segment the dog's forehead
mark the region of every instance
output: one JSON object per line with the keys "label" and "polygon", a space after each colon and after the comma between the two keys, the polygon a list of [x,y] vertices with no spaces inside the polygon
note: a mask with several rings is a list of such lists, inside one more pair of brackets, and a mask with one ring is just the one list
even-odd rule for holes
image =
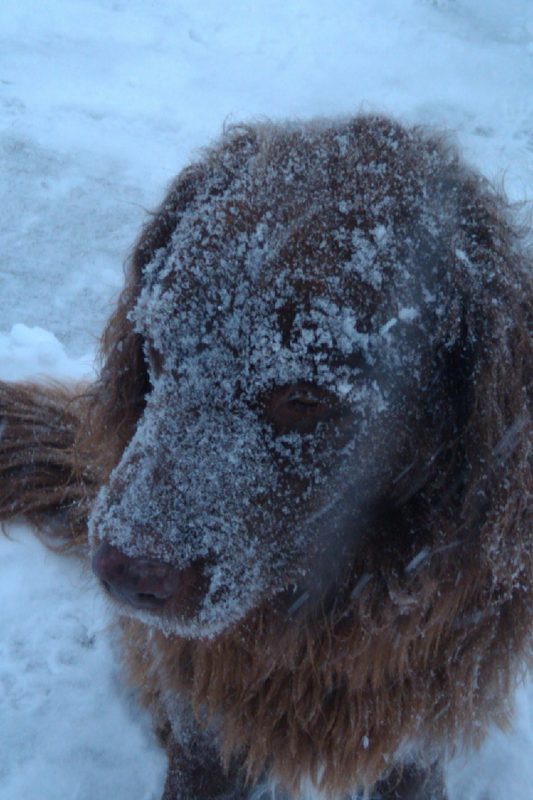
{"label": "dog's forehead", "polygon": [[196,384],[205,392],[205,380],[211,386],[224,382],[232,394],[237,383],[246,385],[253,395],[269,386],[306,381],[319,384],[346,398],[361,398],[361,376],[370,370],[379,358],[385,358],[399,369],[413,368],[419,359],[419,348],[406,346],[402,336],[396,337],[398,330],[417,327],[420,312],[412,306],[402,305],[398,308],[385,301],[380,307],[371,286],[358,285],[358,301],[339,290],[344,278],[339,274],[318,280],[294,272],[290,267],[273,261],[256,274],[227,270],[222,281],[218,272],[204,273],[201,280],[193,279],[183,273],[169,272],[168,279],[142,293],[136,311],[136,318],[148,341],[162,356],[166,371],[186,375],[189,386]]}
{"label": "dog's forehead", "polygon": [[292,137],[286,132],[236,168],[222,192],[219,187],[223,158],[213,166],[189,206],[176,215],[175,227],[168,245],[156,253],[144,272],[144,287],[134,312],[137,327],[163,356],[182,362],[205,351],[218,354],[220,370],[227,355],[239,356],[241,373],[254,369],[266,379],[280,382],[294,380],[343,381],[349,371],[342,362],[374,362],[377,350],[399,369],[411,368],[418,358],[419,345],[431,335],[427,328],[417,337],[396,336],[407,326],[420,326],[434,298],[417,271],[415,250],[421,229],[428,240],[445,227],[429,209],[421,179],[408,173],[398,182],[403,154],[394,138],[382,145],[381,155],[347,144],[345,131],[330,136]]}

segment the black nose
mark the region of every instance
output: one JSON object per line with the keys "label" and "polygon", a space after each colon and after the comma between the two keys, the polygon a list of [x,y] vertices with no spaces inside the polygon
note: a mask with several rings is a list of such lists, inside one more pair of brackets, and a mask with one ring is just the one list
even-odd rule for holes
{"label": "black nose", "polygon": [[178,606],[188,609],[194,598],[198,595],[203,576],[201,563],[197,563],[180,570],[159,560],[131,557],[125,554],[113,545],[103,541],[96,550],[92,559],[92,569],[108,591],[118,599],[138,609],[152,610],[161,609],[176,600]]}

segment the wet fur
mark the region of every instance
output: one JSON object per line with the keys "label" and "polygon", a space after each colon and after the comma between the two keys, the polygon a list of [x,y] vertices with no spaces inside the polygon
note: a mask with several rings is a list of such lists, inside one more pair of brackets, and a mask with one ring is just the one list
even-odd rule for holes
{"label": "wet fur", "polygon": [[[436,409],[447,409],[444,422],[427,414],[410,418],[412,451],[386,509],[343,579],[316,609],[286,618],[265,603],[234,628],[212,640],[187,640],[162,634],[133,619],[121,622],[124,652],[130,678],[153,713],[162,740],[169,741],[168,696],[187,697],[198,719],[214,722],[226,763],[237,759],[252,783],[271,771],[287,790],[297,793],[307,779],[335,797],[358,786],[370,787],[389,774],[407,745],[423,765],[450,754],[457,745],[478,744],[490,722],[505,723],[509,714],[508,697],[522,666],[531,658],[532,566],[530,506],[532,486],[531,455],[531,258],[513,225],[506,201],[454,157],[447,142],[421,131],[408,131],[383,118],[356,118],[352,124],[354,136],[364,136],[372,129],[393,132],[404,151],[405,180],[418,148],[430,148],[448,163],[450,187],[458,193],[471,259],[483,261],[495,275],[475,296],[458,263],[453,265],[462,288],[462,343],[442,359],[431,397]],[[141,287],[143,270],[157,250],[167,243],[181,211],[188,206],[211,166],[222,154],[237,171],[262,131],[260,127],[233,129],[202,161],[181,173],[140,236],[130,261],[125,287],[102,338],[102,368],[97,382],[87,389],[0,384],[0,519],[22,513],[48,533],[57,531],[61,546],[85,541],[87,515],[96,492],[118,462],[142,414],[149,381],[141,340],[128,316]]]}

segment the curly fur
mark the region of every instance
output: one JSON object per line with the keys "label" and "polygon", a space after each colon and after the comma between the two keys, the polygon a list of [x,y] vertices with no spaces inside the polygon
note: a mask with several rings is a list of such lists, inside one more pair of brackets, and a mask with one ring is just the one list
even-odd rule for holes
{"label": "curly fur", "polygon": [[[398,186],[390,185],[398,221],[408,229],[412,214],[405,186],[411,184],[418,192],[454,198],[461,248],[451,249],[449,231],[440,232],[440,251],[419,256],[436,260],[448,305],[431,342],[422,373],[423,390],[411,397],[393,424],[409,431],[399,464],[383,489],[380,511],[370,522],[364,542],[316,606],[286,617],[271,601],[262,602],[240,622],[214,638],[189,639],[165,634],[137,619],[122,620],[124,652],[131,678],[162,731],[168,723],[169,696],[189,696],[199,720],[216,720],[225,759],[242,758],[249,780],[256,781],[269,771],[294,794],[306,779],[335,797],[358,786],[370,787],[390,771],[407,746],[428,762],[462,744],[478,744],[490,722],[506,723],[510,690],[523,665],[531,659],[533,576],[530,514],[532,485],[531,452],[532,300],[531,257],[504,198],[464,164],[444,138],[375,117],[359,117],[348,122],[317,125],[308,135],[344,178],[343,159],[330,142],[339,128],[371,158],[397,172]],[[130,313],[142,289],[145,271],[157,252],[166,252],[184,211],[192,206],[215,170],[222,194],[257,154],[274,160],[299,146],[300,127],[262,125],[231,129],[199,162],[183,171],[141,234],[133,252],[124,289],[102,338],[102,367],[97,383],[84,391],[1,384],[0,518],[24,512],[38,524],[57,518],[76,542],[85,536],[86,516],[99,486],[107,482],[143,415],[151,383],[142,339]],[[438,179],[432,186],[423,161],[440,164]],[[260,197],[248,210],[254,225],[264,212]],[[368,196],[373,203],[381,188],[367,185]]]}

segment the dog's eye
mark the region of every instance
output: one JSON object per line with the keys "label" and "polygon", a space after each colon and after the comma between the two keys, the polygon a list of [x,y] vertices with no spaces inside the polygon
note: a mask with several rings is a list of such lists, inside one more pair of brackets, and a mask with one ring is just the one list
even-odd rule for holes
{"label": "dog's eye", "polygon": [[274,388],[263,403],[265,417],[279,434],[294,431],[305,433],[310,432],[321,422],[327,422],[340,418],[343,414],[343,410],[336,396],[321,387],[302,384]]}

